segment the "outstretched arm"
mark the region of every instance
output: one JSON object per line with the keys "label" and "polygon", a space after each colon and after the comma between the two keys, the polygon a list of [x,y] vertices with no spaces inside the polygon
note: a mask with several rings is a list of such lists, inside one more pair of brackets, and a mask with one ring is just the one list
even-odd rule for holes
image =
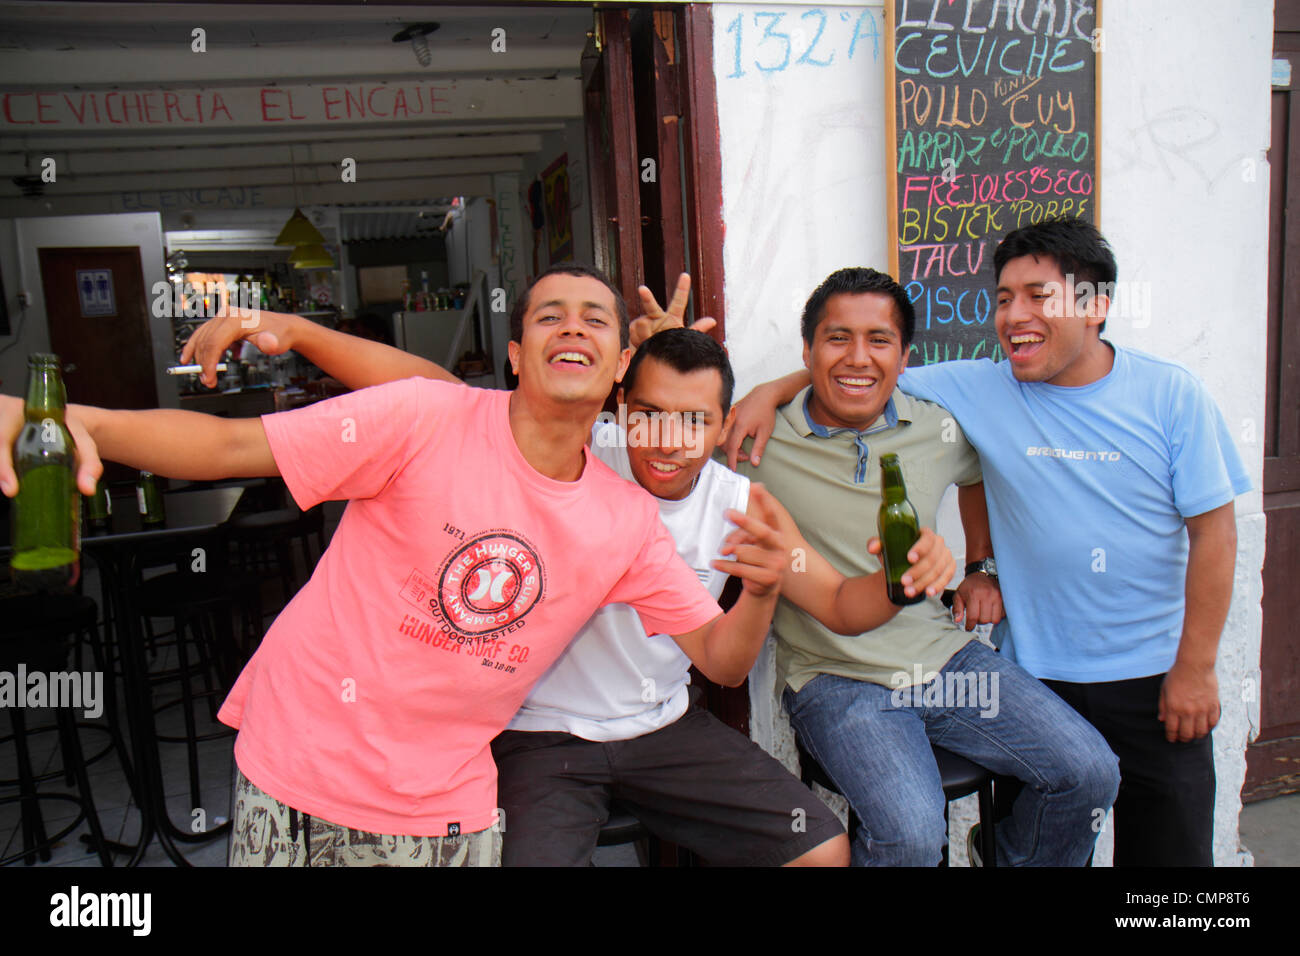
{"label": "outstretched arm", "polygon": [[[239,477],[268,477],[280,474],[259,418],[228,419],[192,412],[164,409],[135,411],[106,409],[72,404],[67,406],[65,420],[77,446],[77,484],[82,494],[93,495],[97,478],[102,474],[101,457],[164,476],[194,480],[210,480]],[[16,397],[0,396],[0,491],[11,497],[17,493],[18,485],[11,456],[12,443],[24,425],[24,402]]]}
{"label": "outstretched arm", "polygon": [[422,377],[453,382],[461,380],[433,362],[385,344],[332,330],[297,315],[254,310],[251,315],[240,316],[237,312],[218,316],[207,321],[194,332],[182,351],[181,362],[201,364],[203,370],[199,379],[210,388],[216,384],[215,366],[227,349],[236,342],[247,339],[268,355],[277,355],[290,350],[295,351],[350,388],[355,389],[411,377]]}

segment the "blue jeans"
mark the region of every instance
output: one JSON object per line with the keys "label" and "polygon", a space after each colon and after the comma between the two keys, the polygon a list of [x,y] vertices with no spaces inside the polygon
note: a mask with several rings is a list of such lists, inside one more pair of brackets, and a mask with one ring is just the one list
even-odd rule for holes
{"label": "blue jeans", "polygon": [[852,849],[852,865],[933,866],[939,862],[945,838],[944,797],[931,745],[962,755],[997,774],[1015,777],[1026,783],[1008,818],[997,825],[998,865],[1081,866],[1086,862],[1119,786],[1118,762],[1099,732],[1028,672],[974,639],[957,652],[931,681],[899,689],[827,674],[817,675],[796,694],[787,687],[783,697],[793,725],[805,747],[846,797],[861,822]]}

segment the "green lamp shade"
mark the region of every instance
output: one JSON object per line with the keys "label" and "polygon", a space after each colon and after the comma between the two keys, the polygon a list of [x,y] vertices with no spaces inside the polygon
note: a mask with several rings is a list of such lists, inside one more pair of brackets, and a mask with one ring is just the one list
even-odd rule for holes
{"label": "green lamp shade", "polygon": [[333,268],[335,264],[333,259],[321,243],[310,243],[300,245],[294,248],[288,257],[296,269],[310,269]]}
{"label": "green lamp shade", "polygon": [[324,242],[324,236],[299,209],[295,208],[294,212],[280,232],[274,245],[287,246],[293,246],[318,245]]}

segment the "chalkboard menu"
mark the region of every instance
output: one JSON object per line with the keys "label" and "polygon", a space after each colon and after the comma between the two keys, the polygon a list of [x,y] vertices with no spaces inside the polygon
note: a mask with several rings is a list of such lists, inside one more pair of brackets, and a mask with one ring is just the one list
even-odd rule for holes
{"label": "chalkboard menu", "polygon": [[1017,228],[1057,216],[1072,215],[1096,222],[1099,56],[1104,44],[1097,1],[1077,0],[889,0],[885,18],[892,56],[887,62],[887,96],[891,105],[886,150],[891,165],[889,221],[892,272],[915,305],[917,323],[910,365],[965,358],[1004,358],[995,330],[996,301],[993,256],[999,240]]}

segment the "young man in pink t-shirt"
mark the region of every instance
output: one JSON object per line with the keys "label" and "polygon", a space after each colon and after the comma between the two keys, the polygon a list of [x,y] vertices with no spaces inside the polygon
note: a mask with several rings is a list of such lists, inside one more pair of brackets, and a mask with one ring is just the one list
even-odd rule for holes
{"label": "young man in pink t-shirt", "polygon": [[[580,266],[544,274],[527,292],[508,348],[521,382],[515,393],[474,390],[422,379],[400,381],[262,419],[224,419],[173,410],[115,411],[71,405],[66,416],[80,450],[79,486],[89,493],[99,470],[98,455],[159,474],[192,479],[282,475],[300,507],[332,499],[350,500],[341,523],[315,574],[273,625],[221,709],[221,720],[240,729],[235,751],[239,772],[231,863],[253,865],[476,865],[495,860],[495,770],[489,747],[537,681],[599,605],[624,602],[636,609],[648,631],[700,643],[725,671],[747,672],[768,629],[784,561],[777,535],[759,518],[731,512],[739,529],[715,566],[746,581],[743,597],[725,617],[679,555],[649,498],[583,450],[604,399],[628,362],[626,307],[605,278]],[[23,422],[22,401],[0,396],[0,491],[17,492],[8,448]],[[289,841],[256,838],[268,815]]]}

